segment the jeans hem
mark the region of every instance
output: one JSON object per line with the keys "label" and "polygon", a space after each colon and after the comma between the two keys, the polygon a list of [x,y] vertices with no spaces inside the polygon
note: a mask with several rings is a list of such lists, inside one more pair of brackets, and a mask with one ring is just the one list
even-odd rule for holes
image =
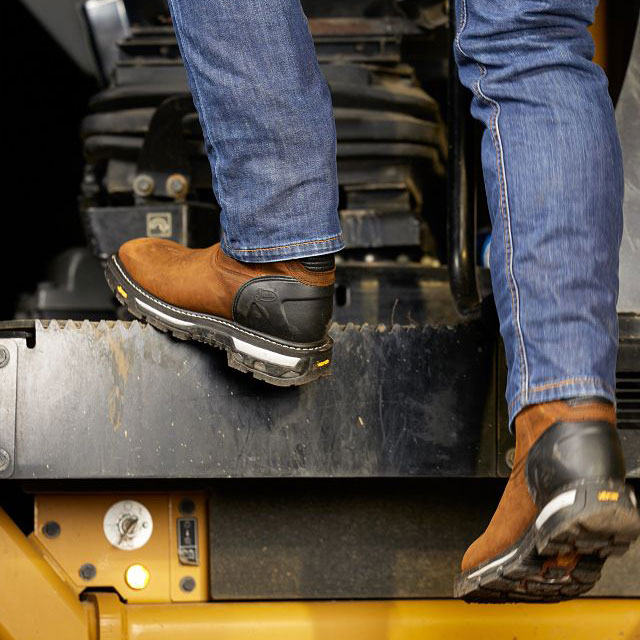
{"label": "jeans hem", "polygon": [[258,248],[231,248],[223,236],[221,247],[226,254],[235,259],[242,262],[258,263],[291,260],[337,252],[344,248],[344,242],[341,234],[315,240],[293,242],[281,246]]}
{"label": "jeans hem", "polygon": [[240,262],[278,262],[282,260],[295,260],[299,258],[308,258],[312,256],[318,256],[328,253],[335,253],[345,248],[342,238],[342,234],[328,238],[321,238],[317,240],[305,240],[275,247],[265,247],[253,249],[232,249],[224,237],[221,242],[222,250],[229,256]]}
{"label": "jeans hem", "polygon": [[513,433],[513,423],[518,413],[526,407],[535,404],[583,396],[596,396],[604,398],[615,404],[615,392],[610,385],[600,378],[584,376],[578,376],[570,379],[555,381],[551,380],[544,384],[530,388],[526,394],[522,392],[513,399],[509,406],[509,430]]}

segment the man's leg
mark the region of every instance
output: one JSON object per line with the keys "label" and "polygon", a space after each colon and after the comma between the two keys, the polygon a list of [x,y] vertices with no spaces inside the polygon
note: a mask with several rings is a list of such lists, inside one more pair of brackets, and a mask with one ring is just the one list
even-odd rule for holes
{"label": "man's leg", "polygon": [[191,250],[168,241],[146,238],[127,242],[108,263],[107,278],[118,297],[132,313],[177,336],[210,342],[227,350],[230,365],[277,385],[303,384],[329,371],[331,341],[326,334],[331,315],[334,277],[333,255],[343,246],[339,224],[335,127],[330,94],[317,62],[313,42],[299,0],[169,0],[170,7],[193,98],[199,114],[213,176],[214,191],[221,208],[222,243],[206,250]]}
{"label": "man's leg", "polygon": [[597,2],[568,0],[541,2],[530,0],[457,0],[457,33],[454,47],[462,82],[474,92],[472,114],[486,125],[482,146],[482,160],[492,222],[491,270],[495,299],[508,362],[507,400],[511,422],[515,421],[517,444],[513,473],[497,512],[484,535],[468,549],[456,587],[457,595],[479,599],[539,598],[552,599],[574,596],[590,588],[597,577],[605,554],[624,550],[640,531],[640,522],[631,490],[624,487],[624,466],[615,428],[615,371],[617,344],[618,253],[622,226],[622,161],[605,73],[591,61],[594,45],[587,30]]}
{"label": "man's leg", "polygon": [[266,262],[328,253],[342,248],[337,210],[338,198],[335,127],[329,90],[318,64],[312,39],[299,0],[169,0],[173,22],[207,145],[217,198],[222,208],[223,249],[227,255],[245,262]]}

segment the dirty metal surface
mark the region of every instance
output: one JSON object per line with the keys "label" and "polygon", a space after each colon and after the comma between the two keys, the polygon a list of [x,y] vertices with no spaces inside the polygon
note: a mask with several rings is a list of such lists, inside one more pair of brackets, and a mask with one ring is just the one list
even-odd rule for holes
{"label": "dirty metal surface", "polygon": [[224,353],[201,344],[180,342],[139,323],[51,322],[47,327],[35,320],[34,348],[16,339],[18,355],[16,448],[14,478],[139,478],[495,476],[495,333],[478,323],[464,323],[451,327],[382,327],[333,325],[331,333],[335,341],[333,376],[300,388],[275,388],[227,368]]}
{"label": "dirty metal surface", "polygon": [[0,333],[0,478],[12,477],[14,469],[15,432],[16,420],[16,392],[17,358],[18,347],[14,338],[3,339]]}

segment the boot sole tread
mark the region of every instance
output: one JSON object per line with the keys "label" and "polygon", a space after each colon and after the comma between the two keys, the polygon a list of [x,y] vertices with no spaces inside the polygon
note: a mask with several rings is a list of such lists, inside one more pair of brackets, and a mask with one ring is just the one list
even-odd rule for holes
{"label": "boot sole tread", "polygon": [[600,577],[602,567],[607,557],[624,553],[640,534],[640,515],[635,507],[606,504],[597,508],[592,505],[586,505],[579,510],[559,518],[552,530],[542,536],[533,523],[521,539],[511,549],[488,561],[461,574],[455,582],[454,595],[470,602],[556,602],[574,598],[589,591]]}
{"label": "boot sole tread", "polygon": [[[147,292],[139,285],[135,286],[132,280],[126,277],[123,269],[113,256],[107,263],[105,274],[107,282],[119,303],[124,306],[133,317],[148,324],[163,333],[168,333],[177,339],[184,341],[190,340],[213,346],[226,352],[228,366],[244,373],[249,373],[255,378],[272,385],[283,387],[300,386],[330,375],[330,365],[321,367],[316,364],[331,359],[332,351],[332,342],[329,337],[324,345],[294,345],[279,341],[273,337],[260,335],[225,319],[180,309],[166,303]],[[234,329],[240,332],[242,338],[278,347],[287,352],[309,360],[307,369],[294,376],[286,377],[271,374],[266,370],[269,364],[233,349],[229,343],[222,340],[221,336],[231,333]],[[138,304],[138,295],[143,295],[146,303],[159,304],[167,311],[161,311],[165,315],[172,311],[189,314],[189,322],[194,328],[179,329],[153,314],[154,309],[148,304],[149,312],[142,310]],[[214,330],[202,321],[207,318],[221,325],[219,329]],[[125,292],[126,296],[121,294],[121,289]],[[291,375],[286,370],[284,375]],[[265,372],[258,369],[264,368]]]}

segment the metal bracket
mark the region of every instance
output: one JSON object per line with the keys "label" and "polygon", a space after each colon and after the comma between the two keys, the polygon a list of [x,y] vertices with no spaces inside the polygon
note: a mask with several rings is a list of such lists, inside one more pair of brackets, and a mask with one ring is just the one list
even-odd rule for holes
{"label": "metal bracket", "polygon": [[17,369],[18,348],[14,339],[0,340],[0,478],[7,478],[13,475],[15,452]]}

